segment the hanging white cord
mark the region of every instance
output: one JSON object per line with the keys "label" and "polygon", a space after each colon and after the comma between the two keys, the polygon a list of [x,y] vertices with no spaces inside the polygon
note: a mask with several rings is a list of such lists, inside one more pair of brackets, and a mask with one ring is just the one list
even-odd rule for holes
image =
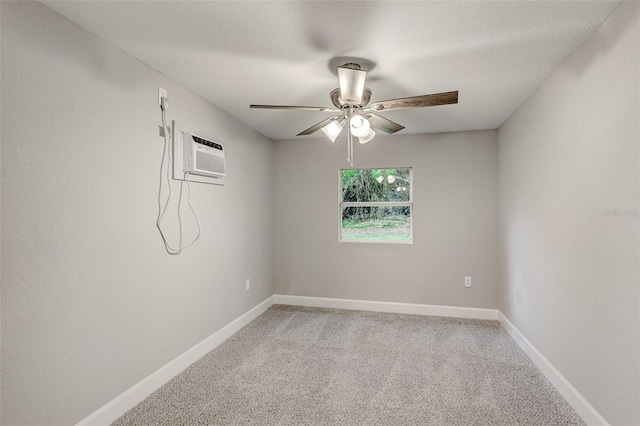
{"label": "hanging white cord", "polygon": [[170,161],[167,165],[167,179],[168,195],[164,207],[162,207],[161,194],[163,166],[170,150],[170,146],[167,134],[168,130],[166,125],[165,110],[162,106],[162,119],[164,139],[164,147],[160,170],[160,182],[158,194],[158,215],[156,224],[164,243],[167,252],[172,255],[176,255],[180,254],[182,249],[189,247],[199,239],[201,232],[201,227],[196,213],[191,204],[190,198],[191,192],[190,187],[189,176],[187,172],[183,173],[187,183],[188,193],[187,203],[195,218],[198,230],[196,237],[188,244],[182,246],[182,224],[180,210],[182,195],[182,181],[181,185],[178,203],[178,219],[180,236],[179,247],[175,248],[170,245],[162,231],[161,224],[162,219],[166,211],[172,194],[171,187],[171,172]]}

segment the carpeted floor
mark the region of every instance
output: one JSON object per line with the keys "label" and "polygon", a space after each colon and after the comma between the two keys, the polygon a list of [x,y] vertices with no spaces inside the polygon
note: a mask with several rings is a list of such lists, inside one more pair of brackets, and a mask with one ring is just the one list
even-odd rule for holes
{"label": "carpeted floor", "polygon": [[295,307],[275,305],[227,341],[198,361],[116,421],[114,425],[188,425],[199,424],[224,425],[584,425],[581,420],[497,322],[408,315]]}

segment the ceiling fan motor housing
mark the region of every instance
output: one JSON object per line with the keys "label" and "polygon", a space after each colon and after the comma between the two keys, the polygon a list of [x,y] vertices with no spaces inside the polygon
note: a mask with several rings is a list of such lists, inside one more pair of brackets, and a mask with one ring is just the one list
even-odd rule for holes
{"label": "ceiling fan motor housing", "polygon": [[356,63],[347,63],[342,65],[341,64],[341,68],[346,68],[356,70],[360,70],[362,69],[360,65]]}

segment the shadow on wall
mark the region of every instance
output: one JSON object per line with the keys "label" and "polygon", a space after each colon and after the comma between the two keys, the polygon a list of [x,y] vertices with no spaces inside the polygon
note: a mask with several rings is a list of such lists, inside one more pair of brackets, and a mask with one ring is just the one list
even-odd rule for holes
{"label": "shadow on wall", "polygon": [[[17,26],[11,29],[20,32],[22,42],[31,48],[35,47],[41,52],[42,56],[53,62],[64,62],[68,68],[81,69],[121,88],[129,90],[141,84],[142,80],[138,76],[122,72],[122,50],[108,43],[96,36],[80,30],[75,23],[65,21],[68,31],[51,31],[59,23],[39,22],[38,31],[42,34],[36,34],[26,28]],[[28,10],[34,21],[42,21],[51,17],[44,17],[38,12],[36,3]],[[79,45],[77,49],[60,48],[71,45]],[[68,40],[70,34],[74,34],[74,40]],[[92,52],[92,56],[87,56],[87,52]],[[23,49],[27,52],[32,49]],[[132,57],[130,61],[136,61]]]}

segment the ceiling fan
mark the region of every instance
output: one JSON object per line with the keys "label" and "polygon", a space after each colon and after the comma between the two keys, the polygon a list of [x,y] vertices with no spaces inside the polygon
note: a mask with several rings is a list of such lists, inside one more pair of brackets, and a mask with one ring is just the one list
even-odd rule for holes
{"label": "ceiling fan", "polygon": [[310,111],[333,112],[338,114],[322,121],[301,132],[297,136],[309,135],[321,130],[328,139],[334,142],[342,131],[345,123],[349,122],[347,135],[348,145],[348,161],[353,166],[353,136],[357,137],[361,144],[367,143],[376,135],[372,127],[380,130],[388,134],[394,134],[405,127],[379,115],[376,113],[402,109],[454,104],[458,103],[458,91],[454,91],[434,94],[380,101],[368,105],[372,94],[372,90],[365,86],[367,71],[362,69],[360,64],[350,62],[337,67],[339,82],[339,87],[330,92],[330,97],[335,108],[325,107],[270,105],[250,105],[250,108],[306,110]]}

